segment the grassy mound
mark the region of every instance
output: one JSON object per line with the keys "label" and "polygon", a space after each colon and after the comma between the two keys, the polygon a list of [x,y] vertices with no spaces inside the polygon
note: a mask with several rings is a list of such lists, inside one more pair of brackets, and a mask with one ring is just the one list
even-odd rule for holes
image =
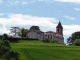
{"label": "grassy mound", "polygon": [[12,48],[20,53],[21,57],[21,60],[80,60],[80,56],[79,58],[80,54],[80,48],[75,46],[67,46],[59,44],[51,43],[45,43],[38,41],[20,41],[16,43],[11,43]]}

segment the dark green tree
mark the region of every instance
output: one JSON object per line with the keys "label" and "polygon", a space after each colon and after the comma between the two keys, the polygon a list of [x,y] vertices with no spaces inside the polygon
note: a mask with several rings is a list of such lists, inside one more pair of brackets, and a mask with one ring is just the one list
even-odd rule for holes
{"label": "dark green tree", "polygon": [[30,30],[40,30],[39,27],[40,26],[32,26],[31,25]]}
{"label": "dark green tree", "polygon": [[18,33],[18,35],[22,37],[26,37],[26,35],[28,31],[28,29],[23,28],[22,27]]}
{"label": "dark green tree", "polygon": [[20,60],[20,58],[18,57],[20,57],[19,53],[18,53],[14,51],[10,51],[8,52],[3,56],[3,60]]}
{"label": "dark green tree", "polygon": [[77,40],[75,39],[80,39],[80,31],[76,32],[72,33],[72,34],[67,40],[68,45],[69,44],[73,44],[73,41]]}
{"label": "dark green tree", "polygon": [[3,36],[3,40],[6,40],[8,37],[8,35],[4,33]]}
{"label": "dark green tree", "polygon": [[73,45],[78,46],[80,46],[80,39],[76,39],[73,43]]}
{"label": "dark green tree", "polygon": [[6,53],[11,50],[9,49],[11,48],[8,40],[0,40],[0,57],[1,59],[4,54],[5,56],[5,52]]}
{"label": "dark green tree", "polygon": [[19,53],[16,52],[11,50],[11,48],[10,44],[8,40],[0,40],[0,60],[20,60],[20,56]]}

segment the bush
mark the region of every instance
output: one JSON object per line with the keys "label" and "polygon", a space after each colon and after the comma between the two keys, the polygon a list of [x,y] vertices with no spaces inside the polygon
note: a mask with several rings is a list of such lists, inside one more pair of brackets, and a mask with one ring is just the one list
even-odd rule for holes
{"label": "bush", "polygon": [[0,59],[3,60],[20,60],[20,56],[19,53],[15,52],[16,51],[11,51],[11,47],[10,44],[8,40],[0,40]]}
{"label": "bush", "polygon": [[48,38],[47,38],[42,42],[49,43],[50,43],[50,39]]}
{"label": "bush", "polygon": [[52,43],[54,43],[54,40],[52,39],[49,41]]}
{"label": "bush", "polygon": [[3,55],[10,50],[10,46],[7,40],[6,41],[2,40],[0,40],[0,57],[1,59]]}
{"label": "bush", "polygon": [[14,51],[10,51],[8,52],[3,56],[3,60],[20,60],[20,56],[19,53],[18,53]]}
{"label": "bush", "polygon": [[73,45],[78,46],[80,46],[80,39],[75,39],[77,40],[73,41]]}
{"label": "bush", "polygon": [[3,40],[5,40],[9,37],[8,36],[7,34],[3,34]]}
{"label": "bush", "polygon": [[48,43],[54,43],[54,40],[53,39],[45,38],[47,39],[43,40],[43,42]]}

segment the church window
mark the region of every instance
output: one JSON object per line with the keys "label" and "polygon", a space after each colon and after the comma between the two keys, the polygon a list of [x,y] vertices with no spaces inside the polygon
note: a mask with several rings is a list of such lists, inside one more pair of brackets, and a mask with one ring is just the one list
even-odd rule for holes
{"label": "church window", "polygon": [[58,28],[58,33],[60,31]]}
{"label": "church window", "polygon": [[49,39],[49,34],[48,37]]}
{"label": "church window", "polygon": [[51,38],[52,40],[52,36],[51,34]]}

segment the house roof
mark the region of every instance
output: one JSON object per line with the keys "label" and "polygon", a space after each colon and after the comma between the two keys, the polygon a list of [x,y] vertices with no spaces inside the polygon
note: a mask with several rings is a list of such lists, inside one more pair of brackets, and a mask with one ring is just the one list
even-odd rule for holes
{"label": "house roof", "polygon": [[59,20],[59,22],[56,28],[62,28],[63,29],[61,22]]}
{"label": "house roof", "polygon": [[37,34],[43,33],[45,33],[39,30],[30,30],[29,32],[33,31],[34,32],[39,33]]}
{"label": "house roof", "polygon": [[56,33],[53,31],[48,31],[45,33]]}

